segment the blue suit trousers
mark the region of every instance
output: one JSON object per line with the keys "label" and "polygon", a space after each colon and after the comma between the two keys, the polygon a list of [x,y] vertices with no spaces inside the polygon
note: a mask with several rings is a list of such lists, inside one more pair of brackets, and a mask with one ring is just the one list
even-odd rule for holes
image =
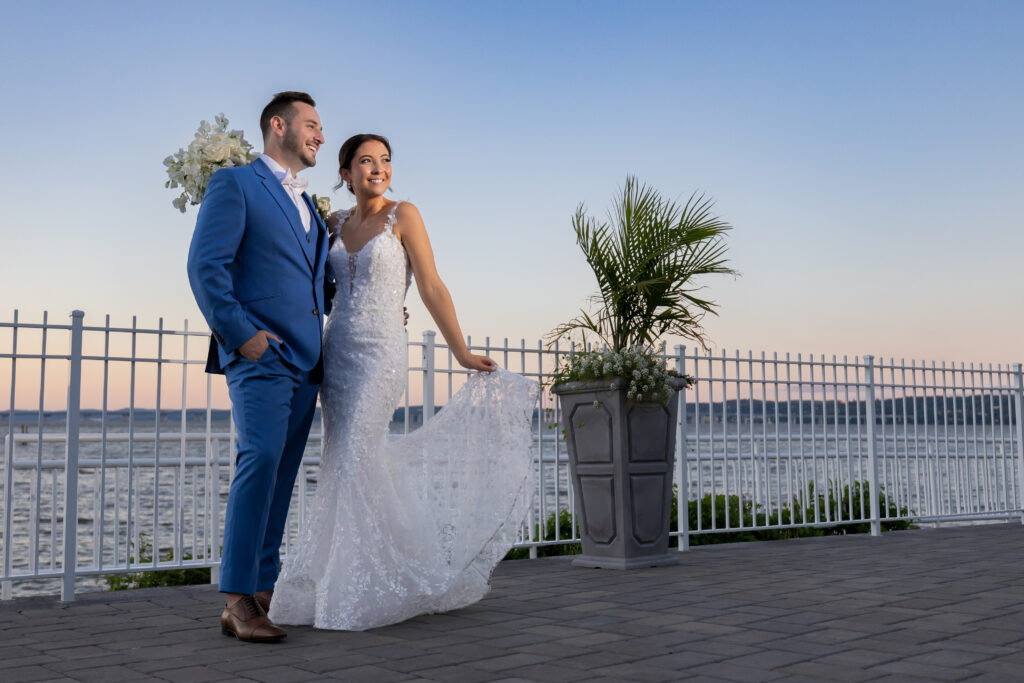
{"label": "blue suit trousers", "polygon": [[249,594],[273,588],[280,569],[279,551],[296,476],[300,467],[314,413],[318,388],[313,372],[300,370],[282,359],[275,345],[273,341],[257,363],[241,358],[229,364],[225,371],[237,434],[238,449],[235,474],[230,489],[225,520],[225,531],[219,589],[223,592]]}

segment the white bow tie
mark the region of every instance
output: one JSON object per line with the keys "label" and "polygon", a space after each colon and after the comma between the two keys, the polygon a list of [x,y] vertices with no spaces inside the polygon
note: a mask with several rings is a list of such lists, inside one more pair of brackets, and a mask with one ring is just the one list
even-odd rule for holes
{"label": "white bow tie", "polygon": [[288,188],[292,188],[300,194],[306,190],[308,183],[308,179],[301,179],[287,174],[281,182],[284,187]]}

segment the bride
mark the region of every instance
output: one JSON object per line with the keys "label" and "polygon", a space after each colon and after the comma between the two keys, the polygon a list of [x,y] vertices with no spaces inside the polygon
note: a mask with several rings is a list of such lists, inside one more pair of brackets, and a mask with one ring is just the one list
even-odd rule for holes
{"label": "bride", "polygon": [[[324,332],[324,378],[321,389],[325,436],[316,496],[300,538],[286,558],[271,601],[269,616],[277,624],[308,624],[327,629],[361,630],[398,622],[420,614],[447,611],[474,603],[485,595],[492,570],[510,548],[525,517],[532,487],[533,458],[530,420],[538,388],[535,382],[500,369],[492,359],[471,353],[464,342],[449,292],[438,275],[426,229],[414,204],[386,199],[392,173],[390,143],[382,136],[362,133],[346,140],[339,153],[340,179],[357,198],[354,208],[333,214],[328,221],[332,239],[328,257],[336,277],[337,290]],[[458,363],[475,372],[434,418],[406,437],[388,437],[388,425],[406,387],[407,347],[403,316],[404,298],[413,275],[421,297]]]}

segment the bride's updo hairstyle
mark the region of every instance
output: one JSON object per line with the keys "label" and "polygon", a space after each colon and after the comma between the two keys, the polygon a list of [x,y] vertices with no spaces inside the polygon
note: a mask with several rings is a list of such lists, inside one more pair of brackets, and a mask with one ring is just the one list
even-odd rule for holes
{"label": "bride's updo hairstyle", "polygon": [[[351,170],[351,165],[357,151],[362,144],[369,141],[376,141],[382,143],[387,149],[389,155],[391,155],[391,147],[387,138],[381,135],[369,133],[363,133],[352,136],[344,142],[339,151],[339,183],[335,185],[334,189],[338,189],[346,184],[340,177],[340,173],[342,169],[346,169]],[[350,193],[354,193],[351,183],[347,183],[347,188]]]}

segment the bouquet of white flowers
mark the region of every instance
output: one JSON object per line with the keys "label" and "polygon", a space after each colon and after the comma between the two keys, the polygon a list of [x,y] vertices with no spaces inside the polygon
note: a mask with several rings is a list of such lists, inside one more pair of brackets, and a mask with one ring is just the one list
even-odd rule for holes
{"label": "bouquet of white flowers", "polygon": [[187,149],[181,149],[175,154],[167,157],[164,161],[169,178],[164,187],[175,188],[182,187],[184,191],[171,203],[184,214],[187,204],[197,205],[201,203],[210,177],[217,169],[247,165],[259,157],[252,150],[252,145],[246,140],[241,130],[228,130],[228,121],[222,113],[215,117],[215,124],[212,128],[207,121],[203,120]]}

